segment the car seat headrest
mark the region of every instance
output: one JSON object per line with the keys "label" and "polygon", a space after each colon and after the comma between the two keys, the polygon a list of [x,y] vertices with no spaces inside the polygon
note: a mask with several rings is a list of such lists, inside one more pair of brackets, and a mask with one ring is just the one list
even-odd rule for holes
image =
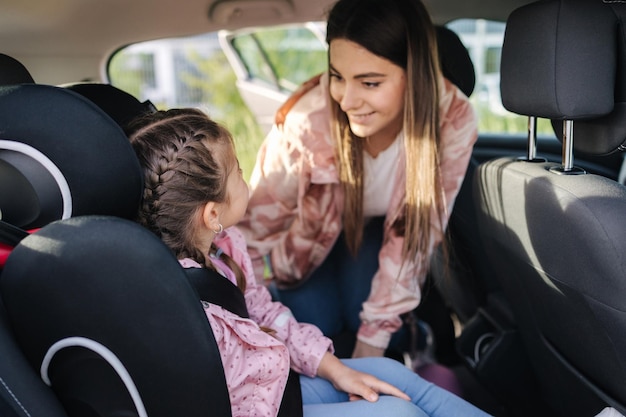
{"label": "car seat headrest", "polygon": [[132,119],[142,114],[155,112],[156,108],[149,100],[142,102],[130,94],[109,84],[89,83],[76,83],[63,86],[87,98],[98,106],[121,126],[123,127]]}
{"label": "car seat headrest", "polygon": [[23,84],[14,86],[0,87],[0,209],[2,220],[24,229],[37,228],[55,220],[86,214],[112,215],[129,218],[134,217],[141,199],[143,184],[143,176],[135,154],[126,136],[120,127],[94,104],[79,95],[60,87],[32,84]]}
{"label": "car seat headrest", "polygon": [[[543,118],[553,119],[559,139],[563,120],[574,120],[574,147],[578,150],[599,154],[609,153],[620,147],[625,141],[624,104],[623,45],[623,27],[611,6],[603,2],[592,2],[584,0],[543,0],[518,8],[510,15],[506,25],[501,64],[501,93],[504,107],[515,113]],[[615,8],[624,8],[618,4]]]}
{"label": "car seat headrest", "polygon": [[468,98],[473,92],[475,85],[475,70],[469,54],[465,46],[455,32],[444,26],[436,26],[437,41],[442,71],[445,77],[455,84]]}
{"label": "car seat headrest", "polygon": [[[3,271],[0,289],[17,342],[32,366],[48,379],[70,415],[136,415],[133,402],[129,402],[127,392],[117,375],[128,374],[128,392],[133,385],[149,417],[184,415],[188,417],[230,416],[230,403],[218,348],[198,295],[189,283],[182,268],[169,249],[151,232],[133,221],[107,216],[82,216],[51,223],[22,240],[11,253]],[[109,364],[116,364],[125,371],[114,373]]]}
{"label": "car seat headrest", "polygon": [[0,53],[0,86],[5,85],[10,85],[28,83],[34,83],[33,77],[23,64],[14,58],[5,54]]}
{"label": "car seat headrest", "polygon": [[[607,115],[599,118],[577,121],[574,125],[574,145],[577,150],[591,154],[602,155],[611,153],[617,150],[626,151],[626,19],[626,5],[622,2],[612,2],[608,5],[615,14],[616,21],[611,20],[606,26],[615,26],[616,50],[617,54],[616,67],[616,75],[614,93],[614,109]],[[556,132],[562,132],[562,120],[553,120],[552,124]],[[584,138],[594,138],[588,141]]]}
{"label": "car seat headrest", "polygon": [[502,52],[501,73],[501,89],[503,105],[510,111],[525,115],[553,119],[566,119],[570,120],[607,115],[613,109],[613,93],[615,74],[615,29],[606,23],[611,17],[610,8],[587,1],[543,0],[518,8],[509,17],[507,21]]}

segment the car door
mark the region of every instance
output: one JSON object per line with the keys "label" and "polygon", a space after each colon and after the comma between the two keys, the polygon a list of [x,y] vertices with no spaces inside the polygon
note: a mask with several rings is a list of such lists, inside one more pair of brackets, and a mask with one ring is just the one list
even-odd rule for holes
{"label": "car door", "polygon": [[324,25],[320,22],[310,22],[302,24],[234,31],[220,31],[218,35],[221,47],[234,71],[237,79],[236,84],[241,97],[253,114],[262,130],[267,133],[273,124],[275,111],[300,84],[327,68],[327,50],[324,38]]}

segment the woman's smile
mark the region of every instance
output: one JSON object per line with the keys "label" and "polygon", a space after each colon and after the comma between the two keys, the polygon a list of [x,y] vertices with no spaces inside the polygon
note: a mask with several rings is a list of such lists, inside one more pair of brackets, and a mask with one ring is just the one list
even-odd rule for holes
{"label": "woman's smile", "polygon": [[406,77],[404,69],[385,59],[370,52],[358,44],[342,38],[330,41],[330,95],[347,115],[352,133],[360,138],[369,137],[373,142],[389,143],[393,140],[402,128],[404,103],[406,86]]}

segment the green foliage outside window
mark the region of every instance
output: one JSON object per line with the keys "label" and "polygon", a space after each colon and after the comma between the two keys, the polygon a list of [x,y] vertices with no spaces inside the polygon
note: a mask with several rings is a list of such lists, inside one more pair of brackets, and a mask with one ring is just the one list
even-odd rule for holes
{"label": "green foliage outside window", "polygon": [[[168,40],[153,45],[141,44],[135,49],[122,50],[111,59],[108,69],[110,83],[142,100],[149,99],[159,108],[190,106],[202,108],[214,119],[227,127],[235,139],[238,157],[246,179],[250,176],[264,133],[258,125],[255,118],[242,99],[237,88],[235,73],[218,44],[216,33],[191,38]],[[242,59],[250,77],[257,82],[266,83],[287,96],[305,80],[327,69],[327,53],[324,44],[311,30],[301,27],[282,27],[265,29],[239,34],[233,40],[233,45]],[[528,118],[506,112],[500,103],[497,83],[483,84],[482,90],[478,87],[471,98],[478,118],[480,133],[526,134]],[[498,74],[500,47],[485,48],[486,67],[485,74]],[[538,135],[554,135],[549,121],[538,120]]]}

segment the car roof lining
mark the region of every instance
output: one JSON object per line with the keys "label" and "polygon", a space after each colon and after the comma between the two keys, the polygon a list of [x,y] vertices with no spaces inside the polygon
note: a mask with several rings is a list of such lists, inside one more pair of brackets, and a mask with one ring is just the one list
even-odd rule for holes
{"label": "car roof lining", "polygon": [[[64,0],[60,2],[50,2],[46,0],[33,0],[26,3],[9,0],[0,0],[0,6],[4,12],[0,16],[0,51],[16,58],[32,71],[33,77],[37,83],[58,84],[71,82],[105,80],[103,70],[107,57],[121,46],[136,42],[166,37],[178,37],[205,33],[223,29],[236,29],[263,24],[280,24],[322,20],[333,0],[323,0],[316,2],[305,0],[291,0],[286,7],[281,0],[210,0],[187,0],[183,3],[173,0],[137,0],[130,2],[119,0]],[[488,8],[483,0],[470,0],[451,6],[450,0],[424,0],[434,22],[439,25],[461,17],[477,17],[503,21],[514,8],[529,2],[526,0],[488,0]],[[266,8],[261,23],[256,17]],[[67,61],[74,61],[69,72]],[[488,10],[488,15],[478,13]]]}

